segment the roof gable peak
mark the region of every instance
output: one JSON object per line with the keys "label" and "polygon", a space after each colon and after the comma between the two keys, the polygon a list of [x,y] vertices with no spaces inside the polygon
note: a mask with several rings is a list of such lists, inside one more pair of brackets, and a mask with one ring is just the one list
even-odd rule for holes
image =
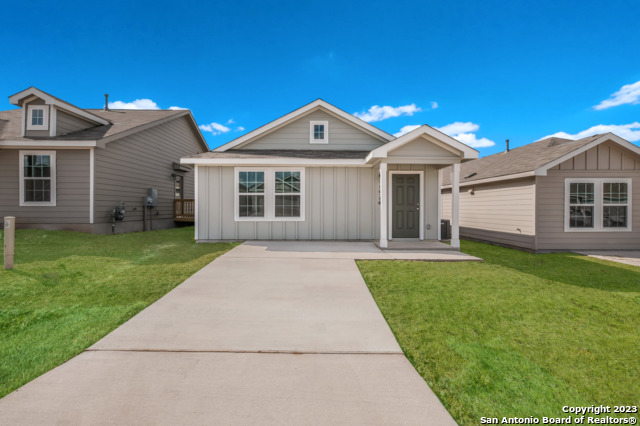
{"label": "roof gable peak", "polygon": [[250,132],[215,149],[214,151],[221,152],[234,148],[239,148],[260,137],[280,128],[296,119],[312,112],[316,110],[321,109],[375,136],[386,143],[395,139],[393,135],[389,134],[320,98],[315,100],[297,109]]}
{"label": "roof gable peak", "polygon": [[9,97],[10,102],[16,106],[23,107],[25,100],[35,97],[41,99],[48,105],[52,105],[60,109],[88,120],[96,124],[103,125],[111,124],[109,121],[89,112],[70,103],[47,93],[33,86],[28,88]]}

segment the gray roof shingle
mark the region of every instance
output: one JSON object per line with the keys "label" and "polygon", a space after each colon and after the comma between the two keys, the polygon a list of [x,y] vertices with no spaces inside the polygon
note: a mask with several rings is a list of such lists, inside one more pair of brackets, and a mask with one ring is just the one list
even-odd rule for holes
{"label": "gray roof shingle", "polygon": [[[460,177],[460,183],[469,182],[533,171],[565,155],[586,145],[603,135],[594,135],[582,139],[572,140],[554,137],[544,139],[530,144],[515,148],[507,152],[502,152],[461,164]],[[443,170],[442,185],[450,185],[450,167]]]}
{"label": "gray roof shingle", "polygon": [[34,138],[24,137],[21,134],[21,123],[22,109],[13,109],[15,110],[0,111],[0,140],[36,140],[40,139],[65,141],[74,140],[98,140],[116,135],[119,133],[175,115],[181,114],[185,112],[184,110],[110,110],[106,111],[98,109],[86,109],[85,111],[102,118],[111,122],[109,125],[99,125],[86,129],[55,137]]}

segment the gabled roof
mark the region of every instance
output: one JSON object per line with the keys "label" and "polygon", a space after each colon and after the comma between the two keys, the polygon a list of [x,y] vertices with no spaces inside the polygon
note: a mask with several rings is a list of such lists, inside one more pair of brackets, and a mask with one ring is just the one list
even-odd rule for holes
{"label": "gabled roof", "polygon": [[220,152],[239,147],[252,141],[258,137],[264,135],[285,125],[293,120],[316,110],[321,109],[350,123],[373,135],[384,142],[387,142],[395,139],[395,137],[368,123],[340,109],[321,99],[316,100],[281,117],[262,126],[257,129],[246,134],[215,149],[214,151]]}
{"label": "gabled roof", "polygon": [[390,142],[371,151],[367,158],[367,161],[377,158],[386,158],[388,153],[420,138],[426,135],[430,141],[436,141],[435,143],[447,150],[454,152],[463,159],[474,159],[478,158],[478,151],[459,141],[427,125],[423,125],[405,134]]}
{"label": "gabled roof", "polygon": [[25,100],[36,97],[44,100],[46,105],[53,105],[59,108],[79,116],[96,124],[107,125],[110,123],[103,118],[90,113],[85,110],[58,98],[32,86],[9,97],[11,103],[18,106],[22,106]]}
{"label": "gabled roof", "polygon": [[191,124],[194,132],[204,148],[207,152],[209,149],[189,110],[91,110],[85,110],[105,120],[109,121],[109,125],[100,125],[67,134],[54,137],[22,137],[21,132],[21,119],[22,113],[20,109],[5,111],[0,111],[0,146],[5,142],[51,141],[53,142],[94,141],[101,145],[177,118],[186,116]]}
{"label": "gabled roof", "polygon": [[[549,169],[606,141],[612,141],[633,152],[640,155],[639,147],[612,133],[606,133],[575,140],[552,137],[513,149],[507,152],[502,152],[478,159],[461,165],[460,180],[461,184],[476,182],[505,180],[529,176],[545,176]],[[450,185],[450,174],[446,168],[443,172],[442,185]]]}

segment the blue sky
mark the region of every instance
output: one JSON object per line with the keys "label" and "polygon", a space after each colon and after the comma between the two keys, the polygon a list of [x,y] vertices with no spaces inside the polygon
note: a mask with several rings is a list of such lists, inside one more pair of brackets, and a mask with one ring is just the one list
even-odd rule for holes
{"label": "blue sky", "polygon": [[215,2],[116,1],[95,3],[74,1],[53,2],[37,0],[4,4],[0,40],[3,65],[0,69],[0,109],[13,109],[7,97],[32,85],[83,108],[102,108],[104,92],[114,102],[163,108],[175,106],[191,109],[212,149],[320,97],[350,113],[364,113],[379,105],[363,117],[376,120],[371,123],[394,135],[411,125],[426,124],[438,127],[479,148],[481,157],[504,149],[504,139],[510,139],[513,148],[562,131],[577,138],[590,132],[612,130],[631,141],[640,142],[640,30],[636,20],[640,13],[640,1],[425,1],[361,2],[245,1]]}

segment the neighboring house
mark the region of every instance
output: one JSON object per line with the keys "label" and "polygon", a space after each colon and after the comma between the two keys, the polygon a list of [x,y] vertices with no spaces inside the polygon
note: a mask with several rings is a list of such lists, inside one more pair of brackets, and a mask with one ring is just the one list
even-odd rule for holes
{"label": "neighboring house", "polygon": [[[180,157],[209,150],[189,110],[107,110],[82,109],[32,87],[9,97],[11,102],[21,108],[0,112],[0,216],[15,216],[18,228],[37,228],[104,233],[112,232],[112,210],[121,203],[125,203],[125,219],[116,225],[117,232],[140,231],[151,226],[156,229],[174,226],[174,199],[193,199],[193,171],[188,167],[179,164]],[[157,207],[148,208],[143,207],[143,199],[148,193],[148,188],[157,188]],[[147,221],[143,224],[143,213],[147,213]]]}
{"label": "neighboring house", "polygon": [[[466,163],[461,167],[460,196],[460,235],[465,238],[491,242],[538,252],[561,250],[600,249],[640,249],[640,158],[640,148],[610,132],[577,140],[550,138]],[[444,172],[442,190],[444,207],[451,196],[450,181]],[[451,217],[447,208],[443,210],[443,218]]]}
{"label": "neighboring house", "polygon": [[[251,239],[344,240],[376,240],[384,248],[390,240],[438,240],[440,236],[440,204],[438,170],[454,163],[458,170],[460,162],[478,157],[478,151],[428,126],[423,126],[397,138],[322,100],[316,100],[208,153],[182,158],[182,164],[194,165],[196,169],[196,237],[197,241]],[[453,247],[459,247],[454,219]]]}

